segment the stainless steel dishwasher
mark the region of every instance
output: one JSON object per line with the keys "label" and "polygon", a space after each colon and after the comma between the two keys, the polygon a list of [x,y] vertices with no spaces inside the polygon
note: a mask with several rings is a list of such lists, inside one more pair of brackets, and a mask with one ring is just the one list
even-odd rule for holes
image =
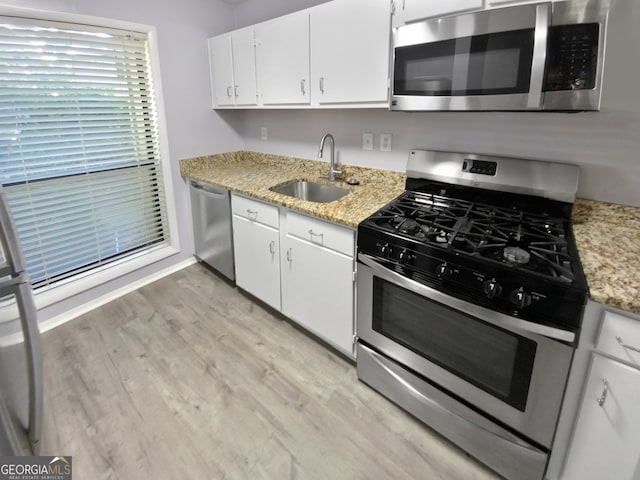
{"label": "stainless steel dishwasher", "polygon": [[231,280],[235,282],[235,276],[233,254],[230,192],[226,189],[190,180],[190,192],[195,244],[195,254],[198,259],[206,263]]}

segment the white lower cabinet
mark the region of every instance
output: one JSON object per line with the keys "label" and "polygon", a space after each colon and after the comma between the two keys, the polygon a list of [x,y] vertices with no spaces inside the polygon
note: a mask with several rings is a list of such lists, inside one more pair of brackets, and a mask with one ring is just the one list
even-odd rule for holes
{"label": "white lower cabinet", "polygon": [[307,239],[298,237],[289,230],[283,242],[281,271],[282,277],[282,312],[287,316],[349,355],[353,355],[354,284],[353,280],[354,264],[353,256],[327,248],[330,236],[337,228],[353,238],[353,231],[313,219],[305,219],[310,228],[305,230]]}
{"label": "white lower cabinet", "polygon": [[640,478],[639,464],[640,458],[640,383],[640,371],[632,367],[594,353],[590,374],[562,479],[571,480],[601,479],[636,480]]}
{"label": "white lower cabinet", "polygon": [[604,309],[599,329],[595,337],[591,363],[581,404],[562,475],[561,480],[609,479],[622,480],[640,480],[640,394],[640,318]]}
{"label": "white lower cabinet", "polygon": [[237,285],[275,309],[280,310],[280,264],[279,231],[277,227],[278,217],[278,207],[234,195],[232,195],[232,206],[233,214],[232,219],[236,281]]}
{"label": "white lower cabinet", "polygon": [[234,254],[236,285],[261,300],[344,353],[353,357],[354,315],[354,272],[355,230],[294,212],[233,193],[232,198]]}

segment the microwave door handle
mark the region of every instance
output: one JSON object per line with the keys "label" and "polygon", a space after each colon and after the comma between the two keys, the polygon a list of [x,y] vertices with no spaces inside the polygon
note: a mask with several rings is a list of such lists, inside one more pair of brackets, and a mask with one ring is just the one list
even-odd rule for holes
{"label": "microwave door handle", "polygon": [[527,107],[531,109],[538,109],[542,108],[542,101],[545,72],[547,42],[550,20],[550,4],[546,3],[536,6],[536,18],[535,22],[533,54],[530,84]]}
{"label": "microwave door handle", "polygon": [[575,342],[575,333],[561,329],[535,323],[520,319],[467,302],[415,281],[402,275],[379,264],[374,258],[362,253],[358,253],[357,260],[371,269],[376,276],[425,297],[474,316],[490,324],[504,328],[517,333],[518,331],[528,334],[540,335],[548,338],[571,343]]}

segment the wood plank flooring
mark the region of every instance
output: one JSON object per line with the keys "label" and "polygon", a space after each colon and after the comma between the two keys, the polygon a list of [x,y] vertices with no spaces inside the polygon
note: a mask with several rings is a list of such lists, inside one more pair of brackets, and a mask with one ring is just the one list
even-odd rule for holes
{"label": "wood plank flooring", "polygon": [[486,468],[356,379],[355,365],[278,316],[267,311],[201,265],[194,265],[112,302],[43,335],[45,386],[45,415],[42,455],[73,455],[74,479],[384,479],[475,480],[499,478]]}

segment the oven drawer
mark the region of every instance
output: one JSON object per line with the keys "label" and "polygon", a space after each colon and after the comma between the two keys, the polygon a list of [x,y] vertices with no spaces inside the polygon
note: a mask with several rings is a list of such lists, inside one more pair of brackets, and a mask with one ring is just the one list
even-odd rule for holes
{"label": "oven drawer", "polygon": [[354,231],[348,228],[288,211],[287,214],[287,234],[336,251],[352,257],[354,256]]}
{"label": "oven drawer", "polygon": [[232,211],[234,215],[275,228],[279,228],[279,208],[276,206],[267,204],[263,202],[236,195],[232,195]]}
{"label": "oven drawer", "polygon": [[640,321],[619,314],[611,311],[605,311],[603,317],[601,328],[596,345],[596,349],[601,352],[640,368]]}
{"label": "oven drawer", "polygon": [[544,451],[514,434],[425,381],[394,361],[358,342],[357,347],[357,375],[360,380],[400,406],[469,453],[479,458],[490,467],[506,477],[523,480],[537,480],[542,479],[549,455]]}

